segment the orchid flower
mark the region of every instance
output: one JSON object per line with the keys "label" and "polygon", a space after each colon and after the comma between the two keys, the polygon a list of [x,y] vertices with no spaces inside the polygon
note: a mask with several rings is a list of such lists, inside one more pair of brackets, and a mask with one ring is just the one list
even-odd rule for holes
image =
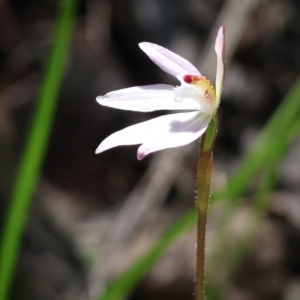
{"label": "orchid flower", "polygon": [[144,112],[148,112],[158,110],[186,110],[191,111],[161,116],[126,128],[116,132],[105,139],[97,148],[96,153],[100,153],[111,148],[122,145],[130,145],[141,144],[138,150],[137,156],[139,160],[151,153],[161,150],[185,145],[194,141],[200,137],[206,130],[219,105],[223,86],[225,63],[225,31],[223,25],[218,32],[215,44],[215,49],[217,57],[217,64],[215,88],[197,69],[194,65],[178,55],[158,45],[146,42],[139,43],[139,46],[153,62],[157,65],[164,71],[175,77],[180,81],[181,85],[176,87],[164,84],[159,84],[127,88],[107,93],[106,95],[97,97],[97,102],[102,105],[119,109]]}

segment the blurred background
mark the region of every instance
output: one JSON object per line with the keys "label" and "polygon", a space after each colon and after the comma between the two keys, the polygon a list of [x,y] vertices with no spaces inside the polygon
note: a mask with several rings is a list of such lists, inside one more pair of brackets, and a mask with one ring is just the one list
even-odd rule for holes
{"label": "blurred background", "polygon": [[[159,44],[186,58],[198,67],[202,73],[214,83],[216,63],[214,42],[218,26],[224,23],[226,30],[227,70],[223,97],[218,113],[218,134],[214,149],[215,166],[213,184],[214,192],[223,187],[235,173],[260,132],[297,79],[300,68],[300,1],[294,0],[81,0],[76,17],[75,25],[49,144],[25,230],[13,285],[11,299],[59,299],[63,300],[93,299],[103,293],[110,282],[122,273],[155,243],[166,229],[195,206],[195,178],[199,143],[154,154],[139,162],[136,157],[137,146],[116,148],[95,156],[95,149],[104,138],[115,131],[165,113],[140,113],[120,111],[98,105],[94,97],[118,89],[133,86],[160,83],[178,84],[176,80],[155,66],[138,47],[138,42],[147,41]],[[239,205],[230,205],[225,201],[218,201],[210,210],[207,233],[207,276],[209,299],[248,300],[300,300],[300,139],[296,136],[281,159],[277,179],[260,212],[253,210],[253,198],[262,179],[258,174],[239,198]],[[0,6],[0,224],[3,225],[18,166],[24,147],[48,57],[59,4],[57,0],[1,0]],[[195,251],[196,227],[191,227],[178,238],[144,277],[140,279],[126,299],[135,300],[162,299],[185,300],[194,298]]]}

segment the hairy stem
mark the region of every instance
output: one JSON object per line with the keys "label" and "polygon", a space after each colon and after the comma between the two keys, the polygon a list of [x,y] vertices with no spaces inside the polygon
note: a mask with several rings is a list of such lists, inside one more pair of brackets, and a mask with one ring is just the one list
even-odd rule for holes
{"label": "hairy stem", "polygon": [[197,210],[198,214],[197,229],[197,260],[196,283],[196,300],[205,300],[205,289],[204,285],[205,281],[205,248],[206,226],[208,207],[208,203],[210,194],[210,190],[213,168],[213,159],[212,148],[206,149],[205,145],[206,133],[202,137],[201,141],[199,159],[197,169]]}

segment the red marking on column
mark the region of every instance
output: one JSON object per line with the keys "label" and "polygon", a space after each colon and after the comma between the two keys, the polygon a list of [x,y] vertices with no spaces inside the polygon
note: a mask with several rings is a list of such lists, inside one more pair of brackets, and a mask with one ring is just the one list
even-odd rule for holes
{"label": "red marking on column", "polygon": [[204,95],[204,97],[207,101],[208,102],[212,101],[211,100],[211,96],[208,90],[205,90]]}
{"label": "red marking on column", "polygon": [[193,82],[193,77],[195,76],[191,75],[185,75],[183,78],[184,82],[189,83],[189,84]]}

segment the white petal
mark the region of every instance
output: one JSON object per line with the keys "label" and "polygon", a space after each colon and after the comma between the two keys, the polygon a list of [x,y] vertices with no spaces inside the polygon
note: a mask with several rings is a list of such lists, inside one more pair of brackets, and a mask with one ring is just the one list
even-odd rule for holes
{"label": "white petal", "polygon": [[219,29],[215,44],[215,49],[217,56],[217,62],[216,81],[215,85],[216,89],[216,97],[217,107],[219,104],[222,92],[224,82],[225,70],[225,30],[223,25]]}
{"label": "white petal", "polygon": [[151,60],[167,73],[175,77],[182,76],[189,74],[194,75],[201,75],[197,68],[190,63],[190,62],[178,55],[165,48],[158,45],[146,42],[139,43],[139,46],[148,56]]}
{"label": "white petal", "polygon": [[206,130],[209,123],[212,117],[211,115],[201,114],[199,113],[187,120],[178,120],[173,123],[171,129],[168,133],[163,135],[157,136],[153,139],[149,140],[145,142],[139,147],[137,156],[139,160],[143,159],[147,155],[154,152],[168,148],[171,148],[186,145],[194,141],[200,137]]}
{"label": "white petal", "polygon": [[[198,125],[192,125],[196,123],[201,113],[197,112],[189,112],[187,113],[183,113],[171,114],[158,117],[145,122],[140,123],[126,128],[114,133],[105,139],[99,146],[96,151],[96,153],[100,153],[111,148],[116,147],[122,145],[130,145],[146,143],[144,144],[148,145],[151,141],[155,141],[157,139],[162,138],[161,149],[169,147],[164,147],[164,140],[166,136],[178,134],[178,132],[186,130],[186,135],[194,135],[196,129],[196,135],[195,139],[202,134],[198,132],[199,127],[201,131],[201,129],[208,124],[209,120],[203,125],[201,120]],[[154,150],[147,153],[153,152],[158,150]]]}
{"label": "white petal", "polygon": [[158,110],[200,110],[200,105],[196,99],[183,99],[183,101],[176,101],[174,90],[176,88],[170,85],[158,84],[157,85],[153,85],[127,88],[115,91],[109,93],[104,96],[100,96],[96,98],[98,103],[102,105],[120,109],[135,111],[146,112]]}

